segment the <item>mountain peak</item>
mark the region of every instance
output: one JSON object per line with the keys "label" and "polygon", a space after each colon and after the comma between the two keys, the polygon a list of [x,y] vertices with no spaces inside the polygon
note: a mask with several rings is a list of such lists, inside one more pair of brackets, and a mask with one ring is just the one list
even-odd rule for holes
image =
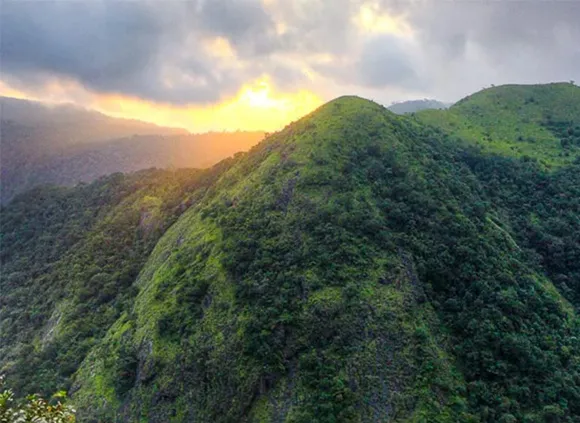
{"label": "mountain peak", "polygon": [[[459,422],[572,421],[579,415],[580,346],[577,310],[580,304],[580,267],[578,263],[580,176],[577,165],[563,162],[553,172],[530,160],[519,160],[511,148],[499,149],[514,130],[540,131],[533,113],[545,107],[509,94],[508,100],[476,95],[476,105],[400,116],[369,100],[351,96],[339,97],[266,139],[249,151],[206,170],[177,172],[149,171],[129,176],[116,174],[88,185],[62,190],[39,189],[2,208],[0,292],[0,367],[19,391],[51,393],[69,387],[80,421],[262,423],[417,421]],[[528,144],[545,155],[551,139],[515,140],[509,146]],[[420,120],[424,114],[449,123],[453,130],[435,130]],[[495,153],[462,145],[482,141],[496,148]]]}
{"label": "mountain peak", "polygon": [[350,115],[354,113],[355,114],[362,111],[368,111],[372,110],[379,111],[386,111],[387,109],[383,106],[371,100],[355,95],[346,95],[335,98],[324,104],[308,116],[314,116],[318,114],[326,114],[329,110],[342,115],[345,114]]}

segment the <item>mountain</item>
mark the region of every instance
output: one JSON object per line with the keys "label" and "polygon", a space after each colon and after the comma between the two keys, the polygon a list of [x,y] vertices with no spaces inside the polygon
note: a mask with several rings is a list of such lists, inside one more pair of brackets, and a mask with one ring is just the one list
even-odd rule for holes
{"label": "mountain", "polygon": [[84,110],[74,106],[49,106],[39,103],[2,97],[0,98],[2,138],[1,143],[2,156],[0,172],[0,203],[6,203],[17,194],[41,184],[74,185],[80,182],[90,182],[99,177],[116,172],[130,172],[153,167],[208,167],[237,152],[247,150],[265,137],[263,132],[246,132],[191,134],[182,129],[165,128],[139,121],[112,118],[96,112]]}
{"label": "mountain", "polygon": [[[343,97],[331,102],[253,147],[250,151],[200,171],[148,171],[126,176],[116,174],[76,188],[38,189],[18,197],[2,209],[2,271],[0,275],[0,369],[17,391],[50,393],[65,387],[83,422],[580,422],[580,161],[562,160],[555,166],[544,166],[552,150],[540,149],[534,161],[511,152],[500,154],[440,125],[426,124],[421,116],[397,116],[380,105],[357,97]],[[553,111],[573,109],[578,99],[573,95],[556,98],[561,86],[518,87],[517,92],[557,92],[545,107]],[[441,113],[447,119],[468,119],[467,106],[484,91]],[[507,116],[532,115],[525,107]],[[481,106],[482,116],[495,114]],[[526,104],[536,112],[542,104]]]}
{"label": "mountain", "polygon": [[[209,170],[147,170],[128,175],[119,173],[100,178],[91,184],[81,184],[74,188],[56,187],[39,187],[18,196],[6,207],[1,209],[2,246],[0,257],[2,265],[2,288],[0,328],[0,355],[3,364],[22,363],[24,367],[16,367],[16,372],[24,372],[28,375],[20,380],[22,384],[38,383],[33,390],[51,391],[59,386],[74,372],[93,343],[131,302],[135,292],[132,284],[156,242],[183,211],[196,200],[196,191],[203,192],[230,163],[231,158]],[[63,357],[59,348],[61,342],[68,355]],[[51,365],[46,360],[56,359]]]}
{"label": "mountain", "polygon": [[394,113],[399,114],[414,113],[422,110],[433,109],[446,109],[450,106],[437,100],[427,99],[420,100],[415,100],[399,102],[391,104],[388,109]]}
{"label": "mountain", "polygon": [[457,138],[477,146],[488,152],[505,156],[520,157],[539,160],[546,167],[556,167],[572,163],[580,154],[580,87],[569,82],[534,86],[512,85],[489,88],[463,99],[446,111],[434,110],[425,110],[417,113],[417,119],[423,123],[438,127]]}
{"label": "mountain", "polygon": [[[156,125],[136,120],[113,118],[95,111],[91,111],[72,105],[63,104],[52,105],[33,101],[4,97],[0,97],[1,120],[3,132],[2,142],[11,147],[13,141],[15,145],[23,144],[31,153],[42,154],[48,153],[53,149],[68,146],[95,142],[138,135],[176,135],[188,133],[182,129],[161,127]],[[20,139],[16,139],[16,135],[20,135]]]}

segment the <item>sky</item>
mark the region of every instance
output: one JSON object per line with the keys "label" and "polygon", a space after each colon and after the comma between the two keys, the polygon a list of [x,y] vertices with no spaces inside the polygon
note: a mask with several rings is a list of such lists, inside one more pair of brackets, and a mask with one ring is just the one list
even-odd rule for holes
{"label": "sky", "polygon": [[491,85],[580,80],[580,0],[477,0],[151,0],[0,0],[0,95],[51,102],[69,102],[114,116],[138,119],[197,132],[212,130],[276,130],[334,98],[343,95],[359,95],[386,105],[395,102],[426,97],[451,102]]}

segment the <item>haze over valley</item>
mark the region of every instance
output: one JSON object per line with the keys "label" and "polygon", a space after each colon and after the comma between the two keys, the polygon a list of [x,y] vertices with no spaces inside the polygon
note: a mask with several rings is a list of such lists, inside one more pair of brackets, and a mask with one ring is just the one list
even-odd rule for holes
{"label": "haze over valley", "polygon": [[264,132],[217,132],[201,134],[191,134],[183,129],[162,127],[139,121],[115,118],[69,105],[51,105],[1,97],[2,123],[0,178],[1,203],[5,203],[19,193],[39,185],[57,185],[70,186],[82,182],[90,182],[101,176],[117,172],[129,172],[151,168],[177,168],[181,167],[200,168],[208,167],[236,153],[246,151],[264,138]]}

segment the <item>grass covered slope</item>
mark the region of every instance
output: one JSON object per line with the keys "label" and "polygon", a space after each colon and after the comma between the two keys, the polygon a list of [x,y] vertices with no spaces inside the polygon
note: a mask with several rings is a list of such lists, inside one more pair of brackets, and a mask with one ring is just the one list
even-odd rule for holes
{"label": "grass covered slope", "polygon": [[464,98],[447,110],[426,110],[416,113],[416,120],[437,127],[454,137],[478,146],[484,151],[504,156],[533,158],[548,167],[559,167],[573,162],[580,154],[580,88],[570,83],[556,83],[543,85],[508,85],[489,88]]}
{"label": "grass covered slope", "polygon": [[132,307],[126,309],[87,356],[74,378],[72,393],[83,421],[216,422],[424,422],[517,422],[577,421],[580,414],[580,334],[576,312],[520,244],[509,217],[490,203],[490,196],[460,151],[427,128],[363,99],[346,97],[334,101],[258,145],[224,174],[160,239],[134,285],[138,292]]}
{"label": "grass covered slope", "polygon": [[[77,401],[89,408],[116,403],[124,419],[133,420],[145,415],[151,421],[243,421],[316,421],[388,418],[396,412],[403,417],[421,413],[434,414],[428,374],[439,370],[438,380],[453,390],[460,376],[453,371],[428,322],[436,319],[427,303],[419,304],[412,261],[393,244],[385,255],[372,237],[376,222],[365,220],[374,214],[372,193],[356,175],[356,150],[364,161],[369,147],[380,149],[381,133],[399,145],[392,131],[398,124],[377,105],[358,99],[342,99],[273,137],[221,178],[211,196],[188,212],[160,241],[137,283],[140,289],[133,315],[120,320],[110,333],[106,347],[88,359],[78,378]],[[131,351],[134,378],[120,389],[114,384],[118,375],[107,369],[122,368],[126,350]],[[451,415],[452,394],[437,406],[437,414]],[[377,132],[372,146],[365,137],[367,125]],[[351,118],[361,119],[350,130]]]}
{"label": "grass covered slope", "polygon": [[22,392],[41,392],[48,395],[70,387],[71,376],[85,356],[123,312],[131,307],[137,290],[131,285],[160,236],[213,180],[219,172],[230,165],[232,161],[221,164],[210,171],[187,170],[173,171],[148,170],[129,175],[115,174],[75,188],[38,188],[18,197],[0,211],[1,216],[0,329],[0,372],[6,374],[13,387]]}

